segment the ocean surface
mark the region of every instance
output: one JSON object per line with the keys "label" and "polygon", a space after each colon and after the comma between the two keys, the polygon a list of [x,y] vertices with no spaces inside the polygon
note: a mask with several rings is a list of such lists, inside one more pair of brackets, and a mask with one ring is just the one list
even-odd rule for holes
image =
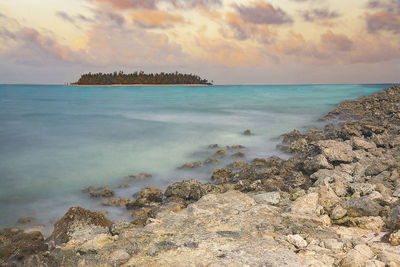
{"label": "ocean surface", "polygon": [[[122,208],[108,208],[101,206],[101,199],[91,199],[80,190],[87,186],[107,185],[116,190],[116,196],[128,197],[146,186],[165,188],[170,183],[184,179],[195,178],[205,182],[209,180],[214,166],[185,171],[176,169],[187,161],[202,161],[217,150],[208,148],[209,144],[218,143],[220,147],[239,144],[247,147],[241,151],[246,154],[246,160],[274,155],[288,157],[275,149],[277,142],[276,137],[295,128],[302,129],[312,126],[321,127],[318,119],[334,108],[341,101],[367,95],[385,88],[390,85],[299,85],[277,86],[226,86],[196,87],[182,86],[142,87],[117,86],[109,87],[83,87],[52,85],[0,85],[0,228],[14,226],[19,218],[31,216],[37,219],[36,224],[45,224],[44,232],[51,230],[51,225],[73,205],[96,210],[107,210],[112,219],[125,218],[126,210]],[[131,182],[131,187],[118,190],[118,185],[126,183],[124,176],[149,171],[154,177],[144,181]],[[254,134],[246,137],[241,133],[248,128]],[[233,159],[229,155],[220,167]]]}

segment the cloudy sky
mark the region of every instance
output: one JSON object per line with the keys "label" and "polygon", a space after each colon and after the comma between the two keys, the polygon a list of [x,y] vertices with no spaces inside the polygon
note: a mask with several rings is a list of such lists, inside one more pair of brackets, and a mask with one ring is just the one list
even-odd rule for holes
{"label": "cloudy sky", "polygon": [[218,84],[365,83],[400,82],[400,0],[253,0],[79,0],[0,0],[0,83],[63,83],[77,80],[82,72],[105,72],[120,70],[127,72],[142,70],[148,72],[175,71],[196,73]]}

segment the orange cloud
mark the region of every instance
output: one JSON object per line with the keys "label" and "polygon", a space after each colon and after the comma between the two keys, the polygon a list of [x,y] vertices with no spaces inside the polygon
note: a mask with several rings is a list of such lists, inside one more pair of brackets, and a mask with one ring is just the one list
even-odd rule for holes
{"label": "orange cloud", "polygon": [[171,28],[177,24],[184,23],[184,19],[181,15],[175,14],[171,14],[167,12],[159,10],[139,10],[134,12],[132,16],[132,21],[136,24],[143,28]]}

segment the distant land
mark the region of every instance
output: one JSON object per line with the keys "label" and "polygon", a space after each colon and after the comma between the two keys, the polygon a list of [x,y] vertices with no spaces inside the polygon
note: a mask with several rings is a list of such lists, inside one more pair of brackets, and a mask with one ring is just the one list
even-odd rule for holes
{"label": "distant land", "polygon": [[143,71],[126,74],[121,71],[120,72],[106,73],[92,73],[82,74],[79,80],[71,85],[212,85],[212,83],[205,79],[203,79],[197,75],[193,74],[183,74],[178,72],[170,73],[144,73]]}

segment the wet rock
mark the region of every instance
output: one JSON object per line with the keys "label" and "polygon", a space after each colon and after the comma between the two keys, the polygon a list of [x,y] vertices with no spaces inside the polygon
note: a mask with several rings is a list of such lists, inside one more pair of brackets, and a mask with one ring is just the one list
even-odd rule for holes
{"label": "wet rock", "polygon": [[318,205],[319,196],[318,193],[311,193],[296,199],[296,201],[292,204],[291,209],[291,211],[297,213],[302,214],[317,215],[317,211]]}
{"label": "wet rock", "polygon": [[372,216],[378,216],[381,211],[382,211],[383,207],[370,199],[371,198],[365,197],[359,197],[355,198],[352,198],[348,200],[343,203],[343,208],[347,210],[347,215],[351,217]]}
{"label": "wet rock", "polygon": [[102,202],[102,205],[105,206],[122,207],[126,205],[127,203],[131,201],[129,198],[111,198]]}
{"label": "wet rock", "polygon": [[366,262],[374,257],[374,254],[370,248],[366,245],[357,245],[351,250],[347,253],[344,259],[340,263],[342,267],[364,267]]}
{"label": "wet rock", "polygon": [[89,192],[89,197],[96,198],[101,198],[99,197],[105,198],[114,196],[114,191],[108,187],[90,187],[88,188]]}
{"label": "wet rock", "polygon": [[47,251],[48,247],[47,243],[45,244],[43,235],[39,232],[26,233],[19,229],[12,228],[8,228],[0,231],[0,265],[6,264],[8,262],[12,260],[23,260],[31,255],[46,251]]}
{"label": "wet rock", "polygon": [[210,143],[209,148],[217,148],[220,146],[217,144],[211,144]]}
{"label": "wet rock", "polygon": [[219,157],[226,157],[227,154],[225,150],[221,149],[217,151],[216,151],[214,155],[214,156]]}
{"label": "wet rock", "polygon": [[131,202],[126,203],[126,208],[129,209],[133,209],[142,207],[159,205],[162,202],[163,198],[163,193],[160,189],[152,187],[147,187],[143,189],[139,192],[140,193],[135,194],[136,200]]}
{"label": "wet rock", "polygon": [[119,188],[126,188],[131,187],[131,184],[125,184],[127,183],[123,184],[122,184],[117,187]]}
{"label": "wet rock", "polygon": [[244,131],[243,134],[244,135],[248,135],[246,136],[252,135],[251,130],[248,129]]}
{"label": "wet rock", "polygon": [[233,177],[233,174],[232,169],[228,168],[222,168],[220,169],[214,169],[211,179],[216,183],[219,184],[227,183],[231,181]]}
{"label": "wet rock", "polygon": [[298,248],[303,248],[307,246],[307,242],[299,235],[297,234],[295,235],[288,235],[287,237],[287,241]]}
{"label": "wet rock", "polygon": [[180,169],[190,169],[202,166],[202,163],[199,161],[195,161],[197,162],[187,162],[183,164],[183,165],[178,168]]}
{"label": "wet rock", "polygon": [[307,139],[303,138],[300,139],[295,141],[294,141],[290,144],[289,149],[291,152],[296,153],[304,153],[308,151],[309,147],[309,145]]}
{"label": "wet rock", "polygon": [[321,151],[324,156],[326,157],[329,162],[334,164],[343,163],[350,163],[354,160],[355,156],[354,152],[352,150],[352,146],[346,143],[333,140],[325,140],[317,142],[317,145]]}
{"label": "wet rock", "polygon": [[152,177],[152,174],[147,172],[144,172],[142,173],[131,175],[126,176],[125,179],[134,180],[144,180]]}
{"label": "wet rock", "polygon": [[243,161],[237,161],[235,162],[234,162],[228,165],[228,168],[232,168],[237,169],[243,168],[247,163]]}
{"label": "wet rock", "polygon": [[245,153],[241,152],[237,152],[237,153],[232,154],[232,157],[238,158],[242,158],[245,157]]}
{"label": "wet rock", "polygon": [[221,188],[215,185],[209,184],[200,184],[197,180],[191,179],[193,180],[183,180],[185,181],[175,183],[169,186],[168,187],[165,192],[165,196],[169,198],[172,197],[176,197],[180,198],[184,200],[195,201],[199,200],[201,197],[209,193],[215,192],[216,193],[221,192]]}
{"label": "wet rock", "polygon": [[247,148],[245,146],[241,145],[233,145],[231,146],[226,146],[226,149],[229,150],[234,150]]}
{"label": "wet rock", "polygon": [[259,168],[263,168],[267,167],[269,168],[274,167],[278,168],[281,167],[284,161],[284,160],[276,156],[273,156],[267,159],[261,158],[257,158],[252,161],[252,163],[255,167]]}
{"label": "wet rock", "polygon": [[258,203],[261,203],[275,205],[279,204],[280,200],[281,197],[279,192],[266,192],[268,193],[258,194],[253,196],[254,200]]}
{"label": "wet rock", "polygon": [[217,159],[212,157],[208,157],[204,162],[204,164],[211,164],[218,165],[220,162],[221,161]]}
{"label": "wet rock", "polygon": [[54,226],[54,230],[51,235],[51,239],[57,242],[64,243],[68,242],[71,239],[72,235],[76,229],[87,227],[96,226],[107,228],[111,225],[111,221],[105,218],[102,214],[79,207],[71,207],[68,211],[63,217],[56,222]]}
{"label": "wet rock", "polygon": [[28,224],[33,222],[36,220],[32,217],[26,217],[18,219],[18,223],[21,224]]}

